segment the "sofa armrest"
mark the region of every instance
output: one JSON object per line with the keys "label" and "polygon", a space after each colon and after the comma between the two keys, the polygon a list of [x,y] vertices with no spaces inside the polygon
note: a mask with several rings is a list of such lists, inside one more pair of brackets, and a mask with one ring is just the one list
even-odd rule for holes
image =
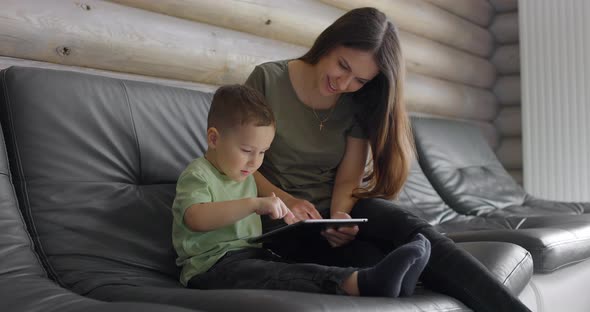
{"label": "sofa armrest", "polygon": [[541,209],[547,211],[553,210],[562,212],[563,211],[571,211],[571,214],[579,214],[590,213],[590,202],[569,202],[549,200],[542,199],[529,195],[528,194],[523,205]]}
{"label": "sofa armrest", "polygon": [[534,261],[534,271],[538,273],[549,273],[569,265],[583,261],[590,258],[590,213],[580,215],[571,215],[528,217],[522,219],[517,230],[512,229],[472,231],[448,233],[448,237],[458,242],[491,241],[512,243],[521,246],[530,252]]}
{"label": "sofa armrest", "polygon": [[130,302],[110,303],[86,298],[58,286],[49,279],[39,277],[28,276],[22,277],[1,278],[0,282],[0,302],[2,302],[2,311],[9,312],[25,311],[30,312],[108,312],[193,312],[198,311],[179,307],[160,304]]}
{"label": "sofa armrest", "polygon": [[533,274],[533,261],[530,253],[523,248],[515,244],[500,242],[465,242],[463,243],[457,243],[457,245],[467,251],[482,263],[502,283],[515,295],[519,294],[529,282]]}

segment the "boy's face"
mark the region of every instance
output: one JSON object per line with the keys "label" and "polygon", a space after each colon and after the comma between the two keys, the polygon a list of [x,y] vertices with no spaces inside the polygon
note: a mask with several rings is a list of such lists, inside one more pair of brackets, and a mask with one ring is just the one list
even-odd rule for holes
{"label": "boy's face", "polygon": [[208,135],[209,147],[215,150],[213,164],[218,170],[234,181],[244,181],[247,177],[255,172],[261,165],[264,157],[264,153],[269,149],[275,134],[275,130],[274,126],[255,126],[252,124],[235,127],[220,133],[215,130],[213,136],[209,133],[215,128],[210,128]]}

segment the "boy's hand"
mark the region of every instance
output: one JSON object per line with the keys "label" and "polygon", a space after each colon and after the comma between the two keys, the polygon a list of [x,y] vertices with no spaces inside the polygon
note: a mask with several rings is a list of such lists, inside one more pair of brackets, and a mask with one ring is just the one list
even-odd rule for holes
{"label": "boy's hand", "polygon": [[264,197],[260,198],[260,203],[259,207],[254,211],[259,215],[269,215],[271,219],[284,219],[286,223],[290,224],[297,221],[293,214],[287,207],[282,200],[273,193],[273,197]]}

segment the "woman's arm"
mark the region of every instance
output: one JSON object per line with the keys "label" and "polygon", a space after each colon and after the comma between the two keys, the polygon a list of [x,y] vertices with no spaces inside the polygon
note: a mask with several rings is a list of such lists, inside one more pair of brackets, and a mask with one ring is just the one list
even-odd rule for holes
{"label": "woman's arm", "polygon": [[[339,166],[332,195],[331,210],[331,218],[350,218],[349,214],[357,200],[352,195],[354,190],[361,184],[367,158],[368,148],[368,142],[363,139],[349,137],[346,143],[346,147],[344,156]],[[329,229],[321,233],[327,240],[331,246],[336,247],[344,245],[353,240],[358,232],[358,226],[352,227],[340,227],[337,229]]]}
{"label": "woman's arm", "polygon": [[214,230],[235,223],[253,213],[261,215],[270,215],[272,219],[276,219],[293,217],[291,213],[283,202],[278,198],[271,195],[271,197],[253,198],[248,198],[236,200],[194,204],[185,211],[184,218],[184,222],[187,227],[193,231],[204,232]]}
{"label": "woman's arm", "polygon": [[357,200],[352,195],[354,190],[361,185],[369,148],[368,141],[364,139],[349,137],[348,136],[344,156],[338,168],[332,195],[331,208],[331,216],[338,214],[338,212],[349,214]]}

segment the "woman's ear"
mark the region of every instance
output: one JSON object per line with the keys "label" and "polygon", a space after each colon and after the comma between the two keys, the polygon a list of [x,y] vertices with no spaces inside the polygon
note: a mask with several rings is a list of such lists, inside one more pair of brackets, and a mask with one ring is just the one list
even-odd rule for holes
{"label": "woman's ear", "polygon": [[219,140],[219,132],[216,128],[212,127],[211,127],[207,129],[207,143],[209,147],[214,149],[217,145]]}

